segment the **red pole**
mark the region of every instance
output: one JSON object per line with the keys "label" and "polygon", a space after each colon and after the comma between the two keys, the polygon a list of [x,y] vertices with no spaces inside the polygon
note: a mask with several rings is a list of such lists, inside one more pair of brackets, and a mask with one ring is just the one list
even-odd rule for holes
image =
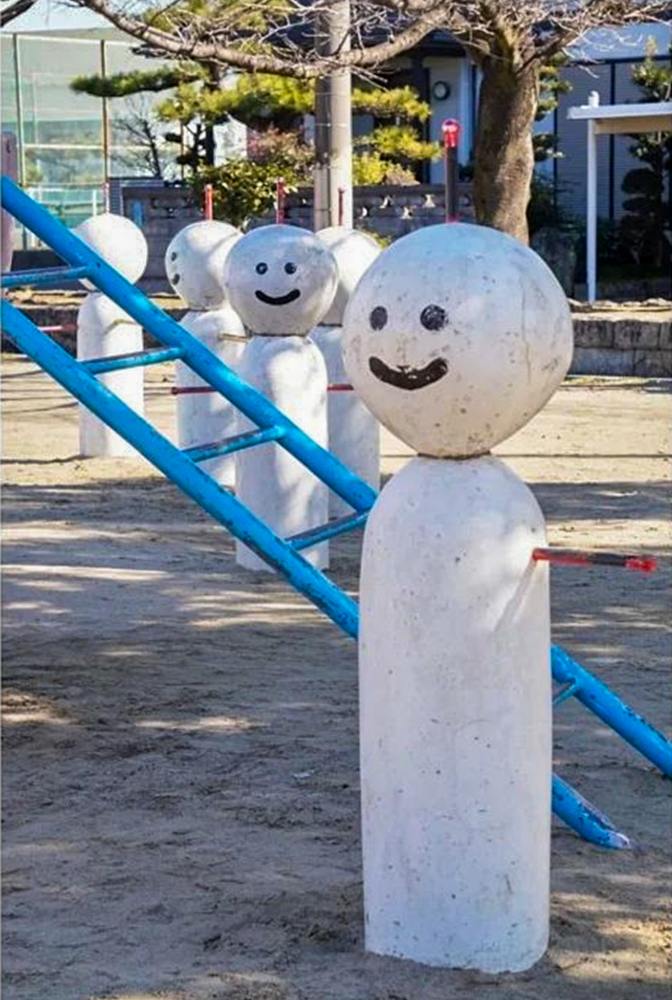
{"label": "red pole", "polygon": [[532,555],[534,561],[544,561],[558,565],[575,566],[582,566],[603,565],[647,573],[657,570],[657,561],[655,557],[592,551],[555,548],[534,548]]}
{"label": "red pole", "polygon": [[280,224],[285,222],[285,201],[286,191],[284,178],[279,177],[276,182],[276,223]]}
{"label": "red pole", "polygon": [[208,222],[213,220],[213,184],[206,184],[204,188],[204,217]]}
{"label": "red pole", "polygon": [[442,130],[444,141],[445,189],[445,222],[458,222],[458,149],[461,127],[459,122],[455,119],[446,119],[442,124]]}
{"label": "red pole", "polygon": [[199,394],[212,393],[216,391],[215,389],[209,386],[178,387],[174,386],[170,388],[171,395],[194,394]]}

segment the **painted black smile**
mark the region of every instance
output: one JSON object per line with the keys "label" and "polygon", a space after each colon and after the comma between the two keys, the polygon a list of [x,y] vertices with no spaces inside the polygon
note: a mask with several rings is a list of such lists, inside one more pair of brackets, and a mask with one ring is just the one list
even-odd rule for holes
{"label": "painted black smile", "polygon": [[437,358],[422,368],[414,369],[407,366],[401,366],[397,368],[392,368],[386,365],[383,361],[376,357],[369,357],[369,369],[375,377],[381,381],[404,390],[413,390],[423,388],[436,382],[448,373],[448,363],[444,358]]}
{"label": "painted black smile", "polygon": [[255,296],[264,303],[270,305],[284,305],[292,302],[299,298],[301,293],[299,289],[293,289],[293,290],[281,296],[272,297],[260,290],[255,290]]}

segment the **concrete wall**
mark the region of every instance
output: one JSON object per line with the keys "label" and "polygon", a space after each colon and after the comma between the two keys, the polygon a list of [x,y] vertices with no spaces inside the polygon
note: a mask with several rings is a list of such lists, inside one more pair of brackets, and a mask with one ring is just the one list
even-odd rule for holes
{"label": "concrete wall", "polygon": [[189,189],[144,183],[136,185],[125,184],[121,191],[121,212],[130,218],[142,229],[148,244],[148,264],[139,285],[148,294],[171,291],[164,269],[164,256],[166,248],[174,235],[187,225],[203,218],[202,213],[194,202],[192,193]]}
{"label": "concrete wall", "polygon": [[[406,186],[361,186],[354,189],[354,214],[355,226],[389,239],[395,239],[419,228],[445,221],[445,205],[444,186],[439,184],[423,185],[419,184]],[[288,197],[286,204],[287,221],[312,230],[313,196],[312,188],[303,188]],[[472,184],[459,184],[459,195],[460,217],[466,221],[474,221]]]}
{"label": "concrete wall", "polygon": [[[146,184],[123,185],[120,210],[143,229],[149,248],[148,265],[139,285],[148,294],[170,291],[165,274],[163,260],[166,247],[172,238],[181,228],[202,218],[202,214],[188,189]],[[407,186],[369,186],[354,188],[354,207],[355,225],[389,239],[395,239],[417,228],[443,221],[445,216],[444,185],[411,185]],[[288,196],[286,204],[286,219],[288,223],[313,230],[313,188],[304,188]],[[468,221],[474,218],[471,184],[461,184],[459,190],[461,216]],[[274,221],[274,213],[252,222],[252,227]]]}

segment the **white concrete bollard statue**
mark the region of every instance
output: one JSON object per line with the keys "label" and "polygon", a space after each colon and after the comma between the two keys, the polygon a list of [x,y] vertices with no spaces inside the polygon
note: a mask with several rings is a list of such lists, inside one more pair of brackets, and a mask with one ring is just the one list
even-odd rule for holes
{"label": "white concrete bollard statue", "polygon": [[[245,331],[241,320],[226,299],[223,286],[223,273],[226,256],[240,234],[236,228],[221,221],[202,221],[187,226],[174,237],[166,250],[165,259],[166,274],[171,285],[189,307],[189,311],[180,321],[182,326],[230,367],[237,370],[245,340]],[[237,423],[237,410],[220,393],[192,391],[208,388],[208,384],[181,361],[176,363],[176,416],[178,444],[184,449],[219,441],[234,435]],[[222,485],[232,489],[235,484],[235,459],[232,455],[216,457],[200,463],[202,468]]]}
{"label": "white concrete bollard statue", "polygon": [[[343,363],[341,343],[343,315],[349,298],[363,274],[380,253],[380,249],[373,239],[362,232],[336,226],[321,230],[316,234],[330,249],[336,260],[339,273],[339,282],[333,302],[321,322],[311,333],[311,338],[321,350],[325,359],[329,384],[344,385],[348,380]],[[329,391],[327,399],[329,450],[349,469],[377,490],[380,486],[380,426],[355,391]],[[333,492],[330,495],[330,514],[337,517],[351,514],[354,509]]]}
{"label": "white concrete bollard statue", "polygon": [[545,519],[529,488],[489,450],[521,427],[546,403],[567,372],[572,352],[572,322],[563,290],[543,260],[512,238],[486,227],[455,224],[431,226],[406,236],[384,251],[363,277],[345,310],[344,361],[353,385],[380,421],[419,453],[384,488],[366,525],[360,588],[360,737],[366,949],[435,966],[477,969],[489,973],[527,969],[543,955],[548,939],[551,770],[551,691],[548,569],[530,559],[533,548],[545,544]]}
{"label": "white concrete bollard statue", "polygon": [[[321,352],[306,335],[328,309],[337,285],[337,264],[328,249],[312,232],[279,223],[254,230],[235,243],[225,263],[225,285],[228,297],[252,335],[244,350],[239,369],[240,376],[260,391],[319,444],[327,448],[326,368]],[[286,538],[328,521],[328,488],[278,444],[271,443],[237,453],[236,478],[238,498],[279,535]],[[237,542],[237,562],[248,569],[270,569],[242,543]],[[319,569],[328,566],[328,543],[322,543],[301,553]],[[244,417],[239,421],[239,433],[254,428]]]}
{"label": "white concrete bollard statue", "polygon": [[[113,301],[97,290],[87,281],[83,281],[84,286],[91,290],[79,310],[77,325],[77,359],[82,360],[139,352],[143,350],[142,328]],[[75,228],[74,232],[89,246],[128,280],[134,282],[140,278],[146,266],[148,253],[146,240],[142,232],[130,219],[109,213],[104,213],[90,218]],[[137,452],[129,443],[96,417],[85,406],[79,405],[80,450],[82,455],[116,457],[137,456]],[[141,416],[144,412],[144,372],[142,366],[98,375],[98,380]]]}

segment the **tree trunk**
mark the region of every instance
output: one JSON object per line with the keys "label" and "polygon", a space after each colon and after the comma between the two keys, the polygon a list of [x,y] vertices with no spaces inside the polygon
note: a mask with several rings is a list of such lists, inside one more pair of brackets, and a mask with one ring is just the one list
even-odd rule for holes
{"label": "tree trunk", "polygon": [[477,134],[475,145],[474,201],[477,221],[508,233],[527,244],[529,235],[526,214],[534,165],[532,135],[538,100],[539,74],[536,64],[525,70],[515,70],[510,57],[496,52],[482,64],[483,75],[479,97]]}
{"label": "tree trunk", "polygon": [[[216,154],[216,145],[214,124],[206,120],[204,131],[204,162],[206,166],[215,166]],[[207,80],[205,86],[206,91],[211,92],[216,92],[220,90],[221,69],[219,65],[215,63],[209,63],[207,66]]]}

